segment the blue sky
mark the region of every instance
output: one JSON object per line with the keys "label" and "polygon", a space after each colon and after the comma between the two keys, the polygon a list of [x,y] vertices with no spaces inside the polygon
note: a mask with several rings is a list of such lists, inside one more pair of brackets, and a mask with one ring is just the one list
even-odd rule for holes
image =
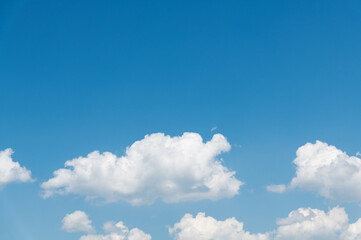
{"label": "blue sky", "polygon": [[[336,202],[311,191],[290,190],[282,194],[267,192],[266,186],[272,184],[288,184],[295,175],[296,166],[292,162],[296,156],[296,150],[308,142],[322,141],[334,146],[352,156],[361,151],[360,105],[361,73],[361,3],[357,1],[110,1],[0,1],[0,151],[11,147],[14,151],[13,160],[32,171],[33,183],[9,183],[0,192],[0,240],[78,239],[83,233],[69,233],[61,229],[63,216],[77,210],[86,212],[98,231],[106,220],[122,221],[131,228],[136,227],[151,235],[153,239],[171,239],[166,226],[172,226],[187,213],[196,214],[202,211],[218,220],[234,217],[243,222],[248,232],[267,232],[277,228],[276,219],[286,217],[291,211],[301,207],[309,207],[326,211],[338,205],[345,208],[351,223],[361,217],[360,201]],[[150,205],[133,206],[125,201],[109,203],[87,200],[82,195],[72,194],[42,199],[40,184],[53,177],[53,171],[64,167],[65,161],[84,156],[95,150],[111,152],[118,156],[123,156],[127,147],[149,134],[160,132],[173,137],[188,132],[198,133],[207,142],[218,132],[226,137],[232,149],[219,155],[223,160],[223,165],[235,172],[235,177],[245,183],[235,196],[214,201],[206,199],[198,201],[166,203],[159,199]]]}

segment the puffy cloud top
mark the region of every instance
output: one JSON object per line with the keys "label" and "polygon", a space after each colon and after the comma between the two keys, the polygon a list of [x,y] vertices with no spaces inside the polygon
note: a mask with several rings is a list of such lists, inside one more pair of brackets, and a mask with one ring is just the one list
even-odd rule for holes
{"label": "puffy cloud top", "polygon": [[251,234],[243,230],[243,223],[238,221],[234,218],[230,218],[223,221],[219,221],[211,217],[206,217],[204,213],[198,213],[196,217],[194,217],[190,214],[186,214],[179,222],[169,229],[170,234],[173,235],[175,240],[195,240],[193,239],[202,240],[244,240],[265,240],[269,239],[269,234]]}
{"label": "puffy cloud top", "polygon": [[[134,228],[130,230],[126,227],[122,221],[116,223],[111,221],[105,223],[103,227],[105,235],[99,234],[89,234],[81,236],[79,240],[151,240],[151,236],[145,233],[138,228]],[[76,211],[71,214],[67,214],[63,221],[63,229],[69,232],[74,232],[79,231],[91,233],[89,232],[95,232],[88,217],[86,213],[81,211]]]}
{"label": "puffy cloud top", "polygon": [[342,233],[341,238],[343,240],[361,240],[361,219],[360,219],[354,223],[349,225],[346,230]]}
{"label": "puffy cloud top", "polygon": [[150,135],[146,135],[144,139],[136,142],[127,148],[125,156],[119,157],[109,152],[100,153],[96,151],[89,154],[85,157],[79,157],[65,163],[65,168],[54,171],[54,177],[43,183],[44,197],[49,197],[55,194],[65,194],[70,193],[84,195],[88,198],[100,198],[110,202],[123,200],[135,205],[149,204],[160,198],[166,202],[192,201],[204,199],[214,200],[227,197],[231,197],[237,194],[242,183],[234,177],[235,172],[228,170],[217,157],[220,153],[229,151],[231,146],[222,134],[215,134],[211,140],[205,143],[198,133],[185,133],[181,136],[172,137],[159,133]]}
{"label": "puffy cloud top", "polygon": [[320,141],[316,141],[316,144],[308,143],[298,149],[296,153],[297,158],[293,161],[296,166],[296,175],[288,186],[282,185],[272,185],[267,188],[269,191],[278,192],[282,192],[287,189],[298,188],[302,190],[306,190],[315,192],[324,197],[337,202],[356,202],[361,201],[361,185],[359,184],[361,181],[361,158],[354,156],[349,156],[344,152],[336,148],[336,147]]}
{"label": "puffy cloud top", "polygon": [[97,235],[85,235],[80,238],[80,240],[151,240],[151,236],[150,235],[145,233],[139,229],[138,228],[134,228],[130,230],[126,227],[122,221],[118,222],[119,223],[109,222],[105,223],[103,228],[105,233],[104,235],[99,234]]}
{"label": "puffy cloud top", "polygon": [[274,230],[266,233],[251,234],[243,229],[243,223],[238,221],[234,218],[229,218],[223,221],[217,220],[211,217],[206,217],[204,213],[198,213],[195,218],[190,214],[186,214],[181,220],[172,227],[168,229],[174,240],[225,240],[223,239],[232,240],[300,240],[361,240],[361,219],[352,224],[348,223],[348,216],[343,208],[336,207],[326,212],[318,209],[306,208],[300,208],[291,212],[286,218],[279,219],[277,222],[278,227]]}
{"label": "puffy cloud top", "polygon": [[14,182],[28,182],[33,181],[31,177],[31,172],[24,167],[20,166],[19,162],[14,162],[11,157],[11,155],[15,152],[10,148],[7,149],[3,151],[0,151],[0,189],[9,183]]}
{"label": "puffy cloud top", "polygon": [[94,229],[91,222],[88,217],[86,213],[81,211],[75,211],[74,213],[68,214],[63,218],[62,223],[62,229],[63,229],[68,232],[94,232]]}
{"label": "puffy cloud top", "polygon": [[336,207],[327,213],[323,211],[317,209],[305,208],[300,208],[290,213],[287,218],[281,219],[277,222],[279,226],[277,230],[276,238],[274,239],[281,240],[287,240],[291,239],[296,240],[335,240],[340,239],[340,236],[348,224],[348,217],[343,208]]}

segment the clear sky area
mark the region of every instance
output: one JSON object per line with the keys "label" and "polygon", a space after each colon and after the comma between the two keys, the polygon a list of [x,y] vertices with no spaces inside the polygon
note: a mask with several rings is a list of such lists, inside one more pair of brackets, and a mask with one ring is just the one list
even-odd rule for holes
{"label": "clear sky area", "polygon": [[1,0],[0,5],[0,240],[223,240],[315,240],[361,240],[361,50],[361,2],[356,0],[254,1],[97,1]]}

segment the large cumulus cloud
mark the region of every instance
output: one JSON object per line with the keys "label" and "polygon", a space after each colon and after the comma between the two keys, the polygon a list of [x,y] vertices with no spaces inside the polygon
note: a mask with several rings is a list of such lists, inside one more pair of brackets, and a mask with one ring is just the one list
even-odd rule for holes
{"label": "large cumulus cloud", "polygon": [[287,240],[291,239],[296,240],[337,240],[342,239],[341,236],[346,231],[348,224],[348,216],[343,208],[336,207],[327,212],[317,209],[307,208],[300,208],[292,212],[285,218],[277,220],[278,228],[275,237],[276,240]]}
{"label": "large cumulus cloud", "polygon": [[186,214],[181,220],[172,227],[169,227],[169,231],[174,240],[225,240],[223,239],[232,240],[300,240],[361,240],[361,219],[350,225],[348,216],[343,208],[336,207],[326,212],[318,209],[306,208],[300,208],[291,212],[287,217],[277,220],[277,229],[264,233],[250,233],[244,230],[243,223],[233,218],[229,218],[225,220],[220,220],[207,216],[203,213],[199,213],[194,217],[190,214]]}
{"label": "large cumulus cloud", "polygon": [[223,221],[219,221],[211,217],[207,216],[203,213],[199,213],[194,217],[190,214],[186,214],[181,220],[172,227],[169,228],[169,233],[173,236],[175,240],[221,240],[269,240],[269,234],[251,234],[243,229],[243,223],[238,221],[234,218],[230,218]]}
{"label": "large cumulus cloud", "polygon": [[272,185],[267,187],[268,191],[279,192],[283,192],[289,189],[293,189],[297,188],[303,190],[315,192],[324,197],[340,203],[343,202],[356,202],[361,201],[361,172],[361,159],[356,156],[350,156],[338,149],[336,147],[320,141],[316,141],[316,143],[308,143],[298,149],[296,153],[297,158],[293,161],[296,166],[296,175],[287,186],[285,185]]}
{"label": "large cumulus cloud", "polygon": [[11,155],[14,153],[12,149],[10,148],[0,151],[0,189],[4,187],[6,185],[12,182],[29,182],[33,181],[31,177],[31,172],[24,167],[19,164],[18,162],[14,162],[12,159]]}
{"label": "large cumulus cloud", "polygon": [[54,177],[43,183],[44,197],[49,197],[55,194],[66,194],[70,193],[83,195],[89,198],[100,198],[110,202],[123,200],[135,205],[150,204],[159,198],[166,202],[192,201],[206,199],[216,200],[217,199],[231,197],[237,194],[242,183],[234,177],[235,172],[228,170],[217,156],[222,153],[230,150],[230,145],[224,136],[216,133],[211,140],[204,143],[200,135],[196,133],[185,133],[181,136],[173,137],[159,133],[148,135],[143,139],[134,143],[128,147],[124,156],[119,157],[109,152],[100,153],[96,150],[85,157],[76,158],[65,163],[65,168],[54,171]]}

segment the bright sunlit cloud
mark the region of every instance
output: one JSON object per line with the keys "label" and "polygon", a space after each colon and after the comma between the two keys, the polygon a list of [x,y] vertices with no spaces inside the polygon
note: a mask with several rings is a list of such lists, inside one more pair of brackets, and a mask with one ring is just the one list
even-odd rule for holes
{"label": "bright sunlit cloud", "polygon": [[316,141],[316,143],[308,143],[298,149],[296,153],[297,157],[293,162],[296,166],[296,175],[287,186],[283,185],[271,185],[266,187],[268,191],[281,193],[289,189],[296,189],[315,192],[328,199],[338,202],[356,202],[361,201],[361,185],[359,184],[361,181],[361,159],[356,156],[350,156],[338,149],[336,147],[320,141]]}
{"label": "bright sunlit cloud", "polygon": [[17,162],[14,162],[11,157],[14,152],[11,148],[9,148],[2,151],[0,151],[0,189],[4,187],[6,185],[12,182],[32,182],[33,180],[31,177],[31,171],[22,166]]}
{"label": "bright sunlit cloud", "polygon": [[104,224],[103,227],[104,234],[96,234],[94,229],[86,213],[81,211],[77,211],[66,215],[63,220],[63,224],[62,229],[68,232],[87,232],[88,234],[81,236],[79,240],[151,240],[151,236],[145,233],[141,230],[137,228],[128,229],[122,221],[116,222],[109,221]]}
{"label": "bright sunlit cloud", "polygon": [[88,216],[85,212],[81,211],[75,211],[74,213],[68,214],[63,218],[62,223],[62,229],[68,232],[84,232],[91,233],[95,231],[91,221],[89,220]]}
{"label": "bright sunlit cloud", "polygon": [[195,201],[205,199],[217,200],[223,198],[229,198],[238,194],[240,187],[243,183],[235,178],[235,172],[228,169],[218,157],[221,153],[229,151],[231,147],[226,138],[220,134],[215,134],[210,141],[204,143],[201,136],[196,133],[185,133],[181,136],[173,137],[159,133],[149,135],[128,147],[124,156],[119,157],[109,152],[100,153],[96,151],[89,154],[85,157],[79,157],[65,163],[65,168],[54,171],[54,177],[43,183],[44,197],[50,197],[56,194],[76,194],[83,195],[90,199],[103,199],[108,202],[113,202],[121,200],[128,202],[134,205],[151,204],[157,199],[161,199],[165,202]]}
{"label": "bright sunlit cloud", "polygon": [[215,218],[207,216],[203,213],[199,213],[194,217],[190,214],[186,214],[179,222],[168,228],[170,234],[174,240],[225,240],[223,239],[232,240],[300,240],[357,240],[361,239],[361,219],[351,224],[349,223],[348,216],[343,208],[336,207],[326,212],[318,209],[306,208],[300,208],[289,213],[289,215],[285,218],[278,219],[277,222],[278,227],[274,230],[263,233],[251,233],[245,230],[243,223],[234,218],[229,218],[225,220],[216,220]]}

